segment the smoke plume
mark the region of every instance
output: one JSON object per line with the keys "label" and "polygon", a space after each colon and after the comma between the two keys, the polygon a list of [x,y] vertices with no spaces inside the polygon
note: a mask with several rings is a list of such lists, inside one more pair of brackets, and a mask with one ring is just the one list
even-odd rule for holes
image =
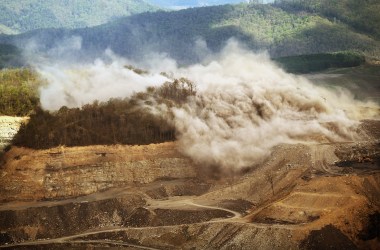
{"label": "smoke plume", "polygon": [[[270,154],[272,148],[282,143],[306,143],[320,141],[333,141],[352,140],[356,138],[355,130],[359,120],[364,118],[362,108],[378,110],[376,104],[354,100],[351,95],[343,90],[322,88],[314,85],[304,78],[286,73],[271,61],[266,53],[256,54],[243,48],[232,39],[221,52],[216,55],[207,56],[207,62],[178,69],[176,62],[161,55],[151,56],[150,60],[136,63],[149,69],[149,74],[139,75],[124,67],[125,61],[119,58],[108,64],[99,60],[92,64],[73,68],[39,67],[39,71],[47,80],[48,84],[40,90],[42,107],[51,110],[56,110],[62,106],[75,107],[98,100],[102,101],[112,98],[124,98],[144,89],[148,86],[158,86],[169,79],[159,74],[163,70],[176,77],[187,77],[197,85],[197,95],[188,99],[183,105],[171,107],[162,104],[151,107],[153,113],[167,119],[176,129],[179,146],[182,152],[199,164],[219,166],[235,170],[254,165]],[[377,110],[374,114],[367,114],[370,118],[377,114]]]}

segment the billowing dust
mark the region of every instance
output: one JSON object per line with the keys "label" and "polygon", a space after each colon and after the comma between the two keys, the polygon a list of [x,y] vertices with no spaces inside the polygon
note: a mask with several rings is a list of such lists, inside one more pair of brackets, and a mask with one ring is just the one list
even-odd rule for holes
{"label": "billowing dust", "polygon": [[[37,66],[38,71],[49,83],[40,89],[42,107],[49,110],[56,110],[63,106],[78,107],[96,100],[105,101],[111,98],[127,98],[136,92],[145,90],[149,86],[159,86],[170,79],[159,73],[163,71],[175,78],[184,77],[194,82],[197,87],[197,95],[190,98],[183,104],[172,107],[161,104],[150,107],[153,113],[162,117],[175,126],[181,151],[197,163],[236,170],[256,164],[269,155],[273,147],[282,143],[306,143],[318,141],[334,141],[355,140],[358,136],[354,133],[360,119],[378,117],[378,106],[374,103],[355,100],[349,92],[342,89],[328,89],[316,86],[303,77],[286,73],[268,58],[267,53],[256,54],[245,49],[232,39],[220,53],[208,56],[204,63],[179,68],[176,62],[161,55],[152,57],[149,62],[137,62],[136,65],[144,65],[151,73],[139,74],[123,66],[130,61],[113,56],[111,64],[98,60],[90,65]],[[363,114],[362,109],[368,110]]]}

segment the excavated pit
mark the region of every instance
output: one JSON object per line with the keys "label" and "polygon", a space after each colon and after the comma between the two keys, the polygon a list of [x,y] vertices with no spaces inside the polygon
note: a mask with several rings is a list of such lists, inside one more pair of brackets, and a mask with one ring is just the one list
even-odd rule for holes
{"label": "excavated pit", "polygon": [[[115,146],[62,147],[45,150],[36,150],[13,147],[3,155],[0,173],[0,248],[29,249],[105,248],[156,249],[309,249],[323,245],[322,239],[336,233],[340,236],[336,244],[332,241],[328,243],[335,248],[343,246],[365,249],[377,249],[379,245],[378,227],[376,223],[380,209],[380,174],[378,161],[379,147],[377,136],[364,142],[303,145],[278,145],[263,163],[236,175],[225,175],[220,171],[217,177],[205,174],[205,167],[197,165],[177,151],[176,142],[141,146]],[[372,164],[373,168],[353,166],[354,171],[347,171],[348,166],[338,166],[348,160],[363,164]],[[371,122],[362,126],[371,130],[379,128],[380,122]]]}

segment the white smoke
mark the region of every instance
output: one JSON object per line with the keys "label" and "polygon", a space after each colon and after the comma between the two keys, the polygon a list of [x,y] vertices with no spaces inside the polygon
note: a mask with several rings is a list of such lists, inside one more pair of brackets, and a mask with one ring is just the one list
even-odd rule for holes
{"label": "white smoke", "polygon": [[100,61],[75,69],[50,67],[40,68],[39,72],[47,79],[48,85],[41,89],[41,103],[45,109],[57,109],[61,106],[75,107],[98,100],[102,101],[112,98],[125,98],[137,91],[142,91],[148,86],[158,86],[169,79],[157,74],[162,71],[167,71],[175,77],[185,77],[197,84],[198,94],[179,107],[158,106],[151,108],[155,113],[165,118],[175,126],[181,151],[199,164],[220,166],[225,168],[236,169],[251,166],[270,154],[272,148],[282,143],[302,143],[316,141],[334,141],[355,139],[355,128],[358,124],[358,120],[364,118],[360,108],[366,107],[376,111],[368,116],[378,115],[378,108],[376,104],[357,101],[344,91],[335,91],[315,86],[304,78],[286,73],[272,62],[266,54],[255,54],[240,47],[236,41],[231,40],[219,54],[208,58],[208,62],[179,69],[175,61],[161,56],[153,57],[147,62],[139,64],[149,67],[151,74],[139,75],[123,67],[124,61],[119,59],[110,64],[106,64]]}

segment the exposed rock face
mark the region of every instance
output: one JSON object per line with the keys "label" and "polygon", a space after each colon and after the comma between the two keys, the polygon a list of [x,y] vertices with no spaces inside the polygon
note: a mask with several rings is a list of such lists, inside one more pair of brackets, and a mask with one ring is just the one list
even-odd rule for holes
{"label": "exposed rock face", "polygon": [[18,117],[4,116],[0,116],[0,151],[1,151],[7,146],[8,146],[13,138],[17,133],[19,129],[21,124],[27,120],[27,118]]}
{"label": "exposed rock face", "polygon": [[181,156],[175,149],[174,144],[166,143],[167,144],[140,146],[95,146],[87,147],[59,148],[38,151],[21,148],[12,148],[4,157],[5,165],[0,172],[0,196],[2,201],[12,200],[14,196],[19,200],[34,200],[75,197],[85,195],[112,188],[129,186],[150,183],[158,179],[172,179],[193,178],[197,176],[190,160]]}

